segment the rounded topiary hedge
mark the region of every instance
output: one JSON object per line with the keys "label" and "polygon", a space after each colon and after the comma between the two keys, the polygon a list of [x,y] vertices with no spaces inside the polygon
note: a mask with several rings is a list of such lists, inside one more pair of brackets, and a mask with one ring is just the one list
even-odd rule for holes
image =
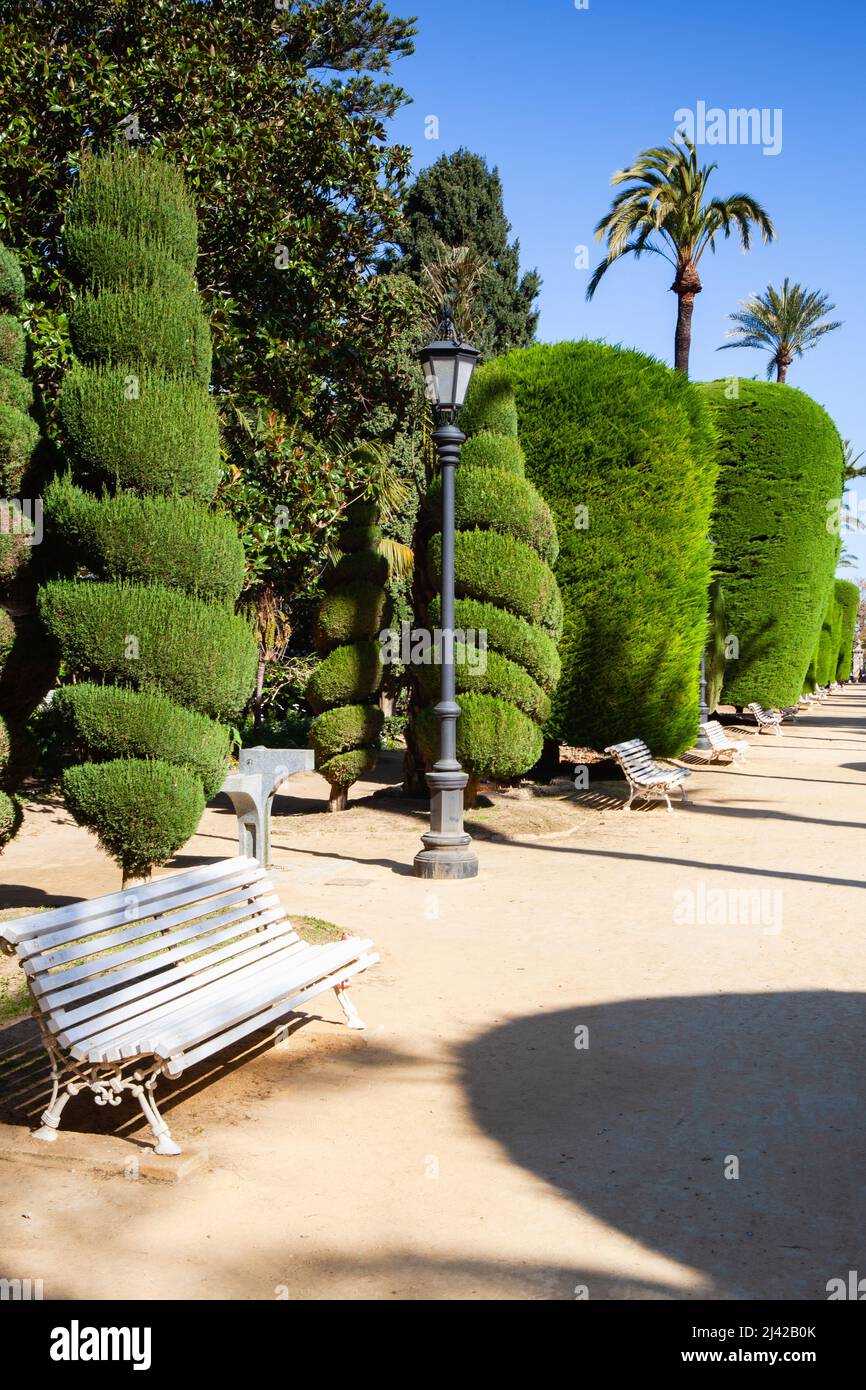
{"label": "rounded topiary hedge", "polygon": [[0,789],[0,849],[16,835],[21,823],[21,810],[20,805],[14,796]]}
{"label": "rounded topiary hedge", "polygon": [[384,716],[376,701],[384,672],[381,645],[378,639],[386,618],[388,566],[375,549],[381,535],[375,506],[358,501],[348,508],[337,540],[344,553],[325,582],[326,594],[318,610],[315,631],[316,648],[322,659],[313,672],[306,690],[306,700],[316,715],[309,731],[316,755],[316,767],[330,784],[329,811],[346,809],[349,786],[376,767]]}
{"label": "rounded topiary hedge", "polygon": [[861,597],[858,585],[848,580],[836,580],[835,585],[835,595],[839,608],[839,640],[835,679],[841,682],[849,680],[852,672],[853,650],[857,616]]}
{"label": "rounded topiary hedge", "polygon": [[121,864],[125,877],[149,873],[194,833],[206,801],[222,784],[229,745],[229,732],[219,721],[237,720],[253,691],[259,646],[249,622],[233,610],[244,579],[243,548],[228,518],[207,508],[219,480],[219,432],[215,405],[208,391],[211,355],[209,328],[192,277],[196,254],[196,215],[179,172],[157,157],[119,149],[82,163],[80,182],[65,229],[68,268],[82,290],[70,317],[70,337],[80,360],[68,374],[60,395],[60,415],[73,475],[54,481],[46,493],[46,514],[61,564],[77,578],[52,580],[39,591],[40,614],[76,684],[55,695],[56,718],[67,756],[86,759],[65,771],[64,787],[70,807]]}
{"label": "rounded topiary hedge", "polygon": [[727,662],[721,702],[743,707],[754,700],[769,708],[790,705],[799,698],[820,633],[837,556],[837,537],[829,520],[842,491],[842,443],[837,429],[824,409],[802,392],[784,384],[737,380],[707,384],[696,388],[710,408],[718,436],[719,479],[712,525],[714,567],[725,592],[728,632],[737,639],[739,656]]}
{"label": "rounded topiary hedge", "polygon": [[141,493],[186,494],[207,502],[213,497],[220,478],[219,435],[218,417],[213,399],[194,379],[166,375],[142,366],[135,373],[126,367],[77,366],[64,379],[59,400],[60,416],[76,466],[76,476],[85,477],[94,484]]}
{"label": "rounded topiary hedge", "polygon": [[[559,652],[562,668],[546,732],[563,742],[598,749],[627,738],[642,737],[657,755],[674,756],[694,743],[698,724],[700,656],[705,636],[711,549],[707,540],[716,474],[712,425],[701,397],[682,375],[641,354],[587,341],[517,350],[476,371],[467,404],[470,421],[485,424],[484,400],[499,413],[505,411],[506,387],[514,397],[527,475],[552,510],[561,549],[554,569],[565,609]],[[511,581],[499,573],[499,586]]]}
{"label": "rounded topiary hedge", "polygon": [[[476,374],[459,426],[469,433],[455,476],[455,629],[455,680],[461,712],[457,727],[459,757],[470,778],[464,799],[472,805],[480,778],[512,779],[527,771],[538,759],[543,743],[541,728],[550,714],[550,694],[560,673],[556,647],[562,624],[562,599],[551,567],[559,553],[557,531],[549,506],[524,475],[524,454],[517,436],[517,411],[512,387],[493,365]],[[437,757],[436,720],[431,708],[438,697],[441,669],[435,665],[417,667],[414,673],[418,695],[425,705],[416,723],[420,753],[429,763]],[[434,533],[427,544],[427,573],[431,587],[441,588],[441,533]],[[441,482],[437,477],[429,489],[425,507],[428,526],[435,529],[441,517]],[[438,594],[431,601],[426,615],[430,628],[438,627],[442,608]]]}

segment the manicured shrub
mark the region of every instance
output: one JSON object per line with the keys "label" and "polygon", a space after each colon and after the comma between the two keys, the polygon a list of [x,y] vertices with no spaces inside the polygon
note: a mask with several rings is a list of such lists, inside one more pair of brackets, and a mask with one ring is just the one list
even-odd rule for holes
{"label": "manicured shrub", "polygon": [[718,434],[719,480],[712,526],[714,567],[724,586],[729,632],[738,638],[739,658],[727,662],[722,700],[741,707],[755,700],[768,707],[789,705],[799,697],[819,635],[836,562],[837,538],[828,520],[842,490],[840,436],[828,414],[804,393],[782,384],[739,380],[735,395],[730,383],[716,382],[698,388],[710,407]]}
{"label": "manicured shrub", "polygon": [[380,642],[368,641],[336,648],[317,665],[307,685],[306,700],[316,714],[334,706],[359,702],[374,695],[380,685],[383,672]]}
{"label": "manicured shrub", "polygon": [[491,429],[484,429],[480,433],[470,436],[463,447],[457,477],[459,478],[470,468],[489,468],[502,469],[525,477],[525,454],[517,438],[502,434],[497,434]]}
{"label": "manicured shrub", "polygon": [[31,382],[17,371],[7,366],[0,366],[0,405],[5,405],[21,412],[27,412],[33,404],[33,387]]}
{"label": "manicured shrub", "polygon": [[[562,614],[560,594],[552,571],[528,545],[511,537],[479,529],[455,534],[455,591],[457,595],[491,602],[541,626],[556,638],[561,630]],[[429,549],[430,580],[438,587],[441,580],[441,536],[432,537]]]}
{"label": "manicured shrub", "polygon": [[474,373],[467,399],[460,415],[459,427],[468,437],[484,431],[490,431],[497,435],[518,438],[518,409],[512,382],[506,373],[501,370],[502,358],[485,366],[485,370]]}
{"label": "manicured shrub", "polygon": [[86,682],[59,688],[54,694],[52,708],[65,745],[75,760],[101,761],[122,758],[154,759],[179,766],[185,766],[200,779],[206,801],[217,794],[226,776],[230,749],[230,736],[226,727],[202,715],[178,705],[157,691],[135,691],[113,686],[98,686]]}
{"label": "manicured shrub", "polygon": [[5,666],[7,658],[13,647],[16,633],[14,621],[6,609],[0,606],[0,673]]}
{"label": "manicured shrub", "polygon": [[46,627],[57,642],[70,672],[84,678],[99,677],[134,688],[160,690],[177,702],[218,720],[237,718],[246,703],[253,687],[258,657],[258,642],[246,618],[225,608],[159,585],[143,586],[110,581],[101,582],[52,581],[39,591],[39,609]]}
{"label": "manicured shrub", "polygon": [[0,365],[7,366],[20,373],[24,368],[26,356],[26,340],[23,328],[17,319],[3,312],[0,316]]}
{"label": "manicured shrub", "polygon": [[[477,466],[465,472],[458,468],[455,483],[455,523],[458,530],[487,529],[510,535],[532,547],[549,567],[555,563],[558,553],[558,539],[550,510],[535,488],[523,478],[496,466]],[[441,513],[441,481],[437,478],[430,487],[427,500],[431,515],[437,518]],[[512,443],[502,436],[501,443]]]}
{"label": "manicured shrub", "polygon": [[365,550],[342,555],[335,566],[323,579],[323,587],[331,593],[357,580],[363,580],[383,589],[388,582],[389,570],[387,557],[374,551]]}
{"label": "manicured shrub", "polygon": [[168,376],[145,367],[137,368],[132,381],[129,367],[109,368],[102,365],[88,368],[78,366],[65,376],[58,407],[78,473],[95,483],[145,494],[187,494],[205,501],[213,497],[220,475],[218,418],[214,401],[194,379]]}
{"label": "manicured shrub", "polygon": [[7,497],[19,494],[21,483],[39,438],[39,427],[34,419],[11,405],[0,403],[0,486]]}
{"label": "manicured shrub", "polygon": [[164,864],[196,831],[205,807],[201,783],[191,770],[164,762],[122,758],[102,763],[87,763],[68,768],[63,777],[63,790],[67,805],[78,822],[94,831],[105,850],[123,869],[124,884],[129,878],[147,876],[154,865]]}
{"label": "manicured shrub", "polygon": [[[519,776],[538,761],[543,747],[543,733],[536,723],[511,704],[486,694],[469,693],[460,697],[461,715],[457,725],[457,754],[461,765],[475,776],[482,775],[498,781],[509,781]],[[432,764],[438,756],[438,720],[432,706],[420,712],[416,725],[419,741],[426,760]]]}
{"label": "manicured shrub", "polygon": [[[533,679],[518,665],[494,650],[485,651],[482,659],[473,646],[468,647],[458,641],[455,645],[455,679],[457,692],[478,692],[493,695],[516,706],[537,723],[544,724],[550,713],[550,699]],[[440,667],[432,665],[419,668],[419,675],[431,703],[435,703],[439,693]]]}
{"label": "manicured shrub", "polygon": [[97,295],[85,295],[76,304],[70,316],[70,337],[77,356],[85,363],[97,362],[112,365],[142,364],[170,374],[189,375],[205,386],[210,381],[212,352],[209,328],[196,291],[192,288],[182,293],[159,286],[135,287],[104,289]]}
{"label": "manicured shrub", "polygon": [[227,515],[206,510],[191,497],[140,497],[122,492],[111,498],[98,499],[75,486],[68,475],[49,484],[44,500],[46,523],[57,529],[82,563],[101,576],[163,584],[218,601],[233,603],[240,594],[244,577],[244,549],[232,520]]}
{"label": "manicured shrub", "polygon": [[0,517],[0,583],[6,584],[15,574],[24,562],[27,556],[28,546],[25,534],[13,528],[11,513]]}
{"label": "manicured shrub", "polygon": [[[80,233],[81,229],[95,226],[113,228],[140,243],[159,246],[191,275],[195,269],[197,257],[197,223],[195,210],[177,168],[158,155],[139,157],[119,149],[97,157],[87,157],[82,160],[78,187],[64,227],[64,238]],[[81,268],[82,279],[87,276],[89,266],[85,262]]]}
{"label": "manicured shrub", "polygon": [[6,248],[0,245],[0,308],[7,310],[16,310],[20,305],[25,293],[25,283],[23,273],[16,256]]}
{"label": "manicured shrub", "polygon": [[[551,694],[557,685],[561,675],[561,663],[556,645],[551,636],[540,628],[534,627],[524,619],[492,604],[472,599],[457,599],[455,605],[455,627],[463,631],[486,632],[489,650],[497,651],[524,669],[547,694]],[[438,594],[430,605],[430,618],[433,626],[440,626],[441,609],[440,600]]]}
{"label": "manicured shrub", "polygon": [[856,623],[860,600],[860,592],[857,584],[846,580],[836,580],[835,585],[835,594],[839,609],[839,644],[835,678],[839,682],[847,681],[851,675]]}
{"label": "manicured shrub", "polygon": [[16,798],[7,792],[0,790],[0,849],[13,838],[19,829],[21,821],[21,808]]}
{"label": "manicured shrub", "polygon": [[697,734],[701,648],[705,639],[710,562],[708,535],[716,472],[712,424],[701,396],[683,377],[644,355],[586,341],[518,350],[475,372],[468,402],[477,429],[488,427],[488,398],[501,400],[506,381],[515,395],[527,475],[552,510],[561,548],[555,569],[565,607],[561,645],[562,671],[546,732],[562,741],[598,749],[625,738],[642,737],[657,755],[673,756],[694,743]]}
{"label": "manicured shrub", "polygon": [[381,630],[386,602],[386,593],[382,587],[361,579],[350,581],[326,596],[320,605],[317,617],[315,637],[317,650],[324,655],[337,646],[374,638]]}
{"label": "manicured shrub", "polygon": [[345,705],[325,711],[314,720],[310,728],[310,734],[317,756],[317,766],[321,772],[329,760],[339,754],[360,746],[376,747],[381,734],[384,718],[383,712],[378,705]]}
{"label": "manicured shrub", "polygon": [[10,741],[8,728],[5,720],[0,715],[0,776],[8,764],[10,752]]}
{"label": "manicured shrub", "polygon": [[74,228],[66,227],[64,238],[67,270],[74,278],[87,285],[109,288],[132,282],[140,287],[156,287],[169,292],[188,292],[192,281],[189,271],[181,265],[161,246],[126,235],[112,226],[86,224]]}

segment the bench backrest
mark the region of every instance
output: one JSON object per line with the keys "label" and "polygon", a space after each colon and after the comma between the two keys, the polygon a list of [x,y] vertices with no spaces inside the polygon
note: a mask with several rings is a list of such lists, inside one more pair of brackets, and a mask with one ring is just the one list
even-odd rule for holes
{"label": "bench backrest", "polygon": [[646,744],[641,739],[634,739],[606,747],[605,752],[614,756],[627,773],[651,773],[659,770]]}
{"label": "bench backrest", "polygon": [[255,859],[238,857],[138,885],[122,892],[0,924],[0,934],[16,949],[32,992],[52,1031],[98,1014],[123,1002],[139,1008],[148,995],[178,985],[178,995],[184,991],[183,981],[205,969],[215,975],[236,968],[239,958],[255,951],[262,953],[299,941],[264,870]]}
{"label": "bench backrest", "polygon": [[718,746],[727,747],[731,742],[721,725],[718,721],[708,721],[700,726],[705,732],[712,746]]}
{"label": "bench backrest", "polygon": [[772,720],[773,716],[766,711],[758,703],[754,702],[746,706],[755,716],[759,722]]}

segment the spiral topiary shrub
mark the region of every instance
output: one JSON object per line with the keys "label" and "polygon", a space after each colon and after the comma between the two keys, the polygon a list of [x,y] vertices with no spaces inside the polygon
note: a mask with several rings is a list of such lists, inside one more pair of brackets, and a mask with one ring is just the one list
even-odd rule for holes
{"label": "spiral topiary shrub", "polygon": [[316,753],[316,767],[330,784],[328,810],[337,811],[347,808],[349,786],[376,767],[384,716],[376,701],[383,675],[382,649],[378,637],[385,623],[387,566],[375,548],[381,536],[376,508],[358,501],[348,508],[339,535],[339,544],[344,553],[325,582],[327,592],[319,607],[315,632],[316,647],[322,659],[313,672],[306,690],[307,702],[316,714],[309,733]]}
{"label": "spiral topiary shrub", "polygon": [[208,508],[219,479],[219,435],[215,404],[208,391],[211,354],[209,330],[192,278],[196,254],[196,217],[179,172],[159,158],[121,149],[99,159],[85,159],[65,231],[68,268],[83,290],[71,314],[70,333],[78,360],[60,391],[60,414],[73,474],[53,481],[45,496],[46,519],[68,578],[54,579],[39,591],[39,612],[75,683],[56,692],[52,711],[68,759],[81,759],[64,772],[64,793],[76,819],[93,829],[128,878],[167,860],[195,832],[206,801],[222,784],[230,745],[225,721],[238,719],[254,687],[259,645],[248,621],[234,611],[244,578],[243,548],[228,518]]}
{"label": "spiral topiary shrub", "polygon": [[[469,433],[455,477],[455,627],[459,630],[455,650],[455,678],[461,712],[457,727],[459,756],[470,777],[464,800],[472,806],[480,778],[515,779],[536,763],[543,745],[542,727],[551,713],[550,694],[561,671],[555,645],[562,628],[562,598],[551,566],[556,562],[560,542],[549,506],[525,476],[524,453],[517,435],[517,409],[511,384],[493,365],[477,373],[460,424]],[[417,718],[417,738],[424,760],[436,761],[436,720],[431,709],[439,694],[440,667],[418,666],[414,673],[418,692],[426,706]],[[435,533],[427,546],[427,572],[432,588],[441,586],[441,534]],[[427,493],[426,512],[429,526],[436,527],[441,515],[441,481],[436,479]],[[438,626],[441,610],[438,594],[427,608],[430,627]]]}
{"label": "spiral topiary shrub", "polygon": [[755,700],[768,708],[789,705],[799,698],[819,636],[837,557],[837,537],[829,521],[832,507],[842,494],[842,441],[829,415],[803,392],[782,384],[740,380],[735,383],[715,382],[696,388],[710,407],[718,435],[719,480],[712,526],[714,567],[724,587],[729,633],[737,637],[739,657],[727,662],[722,701],[742,707]]}
{"label": "spiral topiary shrub", "polygon": [[836,580],[835,585],[835,595],[839,608],[839,640],[835,679],[840,682],[848,681],[851,675],[856,624],[860,601],[860,591],[857,584],[846,580]]}
{"label": "spiral topiary shrub", "polygon": [[[705,631],[711,553],[707,539],[716,473],[712,425],[702,399],[683,377],[642,354],[588,341],[516,350],[475,372],[466,408],[479,429],[486,425],[486,400],[501,411],[506,386],[514,396],[527,475],[552,510],[561,549],[554,568],[565,610],[559,652],[563,666],[545,732],[562,742],[598,749],[627,738],[642,737],[657,755],[674,756],[694,743],[698,724],[700,660]],[[528,617],[525,606],[514,610]]]}

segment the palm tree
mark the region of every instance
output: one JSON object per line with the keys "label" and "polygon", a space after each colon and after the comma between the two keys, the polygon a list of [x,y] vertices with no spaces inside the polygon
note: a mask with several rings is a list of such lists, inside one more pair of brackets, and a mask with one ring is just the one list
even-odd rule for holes
{"label": "palm tree", "polygon": [[599,222],[594,232],[599,241],[607,237],[607,257],[596,267],[587,290],[587,300],[592,298],[604,274],[615,260],[632,252],[637,259],[646,252],[660,255],[674,266],[675,274],[671,288],[679,297],[675,342],[675,368],[687,375],[688,370],[694,298],[702,289],[697,266],[708,247],[715,252],[715,238],[721,231],[727,239],[736,228],[744,251],[750,250],[752,224],[758,227],[765,243],[775,238],[775,230],[765,210],[749,195],[742,193],[704,202],[707,183],[717,164],[699,166],[695,146],[685,137],[676,137],[671,145],[642,152],[629,169],[617,171],[611,178],[611,185],[628,184],[614,199],[610,210]]}
{"label": "palm tree", "polygon": [[791,285],[787,276],[780,291],[769,285],[763,295],[751,295],[747,301],[741,301],[741,310],[728,316],[737,326],[726,335],[734,341],[722,345],[719,350],[740,347],[768,349],[772,354],[767,365],[767,379],[771,377],[775,368],[777,382],[785,383],[788,368],[795,358],[816,345],[823,336],[841,327],[841,321],[828,322],[823,317],[836,307],[819,291],[809,291],[797,284]]}

